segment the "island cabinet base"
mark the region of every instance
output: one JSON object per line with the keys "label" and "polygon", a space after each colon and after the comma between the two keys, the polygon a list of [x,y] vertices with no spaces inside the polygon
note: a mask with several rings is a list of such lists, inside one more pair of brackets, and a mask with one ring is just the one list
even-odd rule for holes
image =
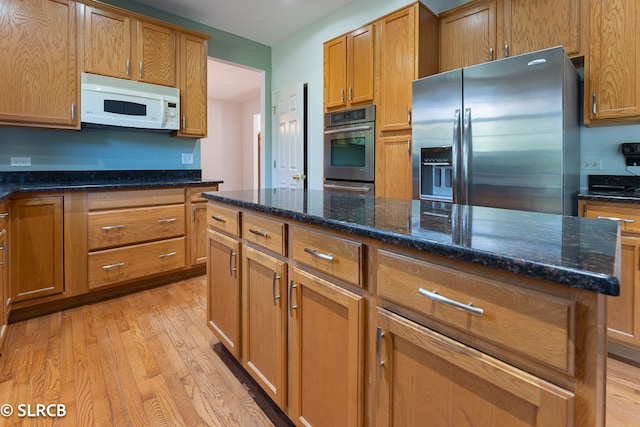
{"label": "island cabinet base", "polygon": [[605,426],[605,374],[606,352],[605,296],[456,261],[391,247],[381,247],[370,259],[377,306],[371,308],[372,326],[369,339],[374,343],[369,367],[375,377],[376,389],[370,400],[376,404],[369,410],[377,426],[418,425],[422,419],[431,419],[436,426]]}
{"label": "island cabinet base", "polygon": [[[236,310],[232,329],[240,332],[241,349],[222,341],[290,419],[298,426],[403,426],[422,425],[447,426],[605,426],[606,310],[605,295],[431,253],[333,227],[328,227],[261,210],[216,200],[208,202],[209,235],[228,238],[236,245],[219,253],[209,250],[209,320],[224,316],[224,310],[237,305],[238,285],[242,296],[240,327]],[[233,286],[223,287],[230,270],[235,277]],[[234,289],[234,297],[225,296],[223,289]],[[217,308],[215,302],[228,301]]]}

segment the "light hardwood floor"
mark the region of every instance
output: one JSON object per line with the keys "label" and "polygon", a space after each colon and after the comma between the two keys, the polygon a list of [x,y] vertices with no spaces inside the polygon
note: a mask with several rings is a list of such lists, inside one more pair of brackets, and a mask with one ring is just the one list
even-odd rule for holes
{"label": "light hardwood floor", "polygon": [[[205,323],[206,292],[204,276],[183,281],[13,324],[3,346],[0,358],[0,405],[9,404],[14,407],[14,415],[4,419],[0,414],[0,425],[121,426],[267,426],[274,425],[252,398],[253,392],[233,375],[229,367],[212,347],[217,341]],[[607,427],[640,426],[640,369],[613,359],[608,359],[607,406]],[[64,403],[66,412],[65,418],[17,417],[18,404],[47,404]]]}

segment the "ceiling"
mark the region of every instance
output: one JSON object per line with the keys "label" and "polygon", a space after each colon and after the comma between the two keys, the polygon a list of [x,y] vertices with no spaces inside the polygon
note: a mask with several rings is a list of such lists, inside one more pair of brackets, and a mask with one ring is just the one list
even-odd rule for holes
{"label": "ceiling", "polygon": [[323,17],[349,4],[353,0],[136,0],[140,3],[243,37],[270,46],[284,39]]}

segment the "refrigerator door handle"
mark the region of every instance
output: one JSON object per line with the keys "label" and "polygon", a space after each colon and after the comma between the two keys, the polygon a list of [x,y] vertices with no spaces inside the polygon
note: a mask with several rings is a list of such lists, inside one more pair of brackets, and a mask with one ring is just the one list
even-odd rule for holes
{"label": "refrigerator door handle", "polygon": [[471,108],[466,108],[464,113],[462,142],[461,153],[462,173],[460,187],[461,185],[461,196],[457,203],[462,204],[468,204],[468,190],[469,168],[469,156],[471,141]]}
{"label": "refrigerator door handle", "polygon": [[457,108],[454,112],[453,130],[452,151],[452,173],[453,177],[452,190],[452,202],[457,204],[460,196],[460,183],[459,176],[460,164],[459,160],[460,156],[459,152],[461,148],[461,110]]}

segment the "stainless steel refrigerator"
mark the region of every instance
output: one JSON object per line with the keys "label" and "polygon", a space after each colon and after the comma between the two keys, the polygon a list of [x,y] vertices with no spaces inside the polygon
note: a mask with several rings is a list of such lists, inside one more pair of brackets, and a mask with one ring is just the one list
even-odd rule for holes
{"label": "stainless steel refrigerator", "polygon": [[412,150],[414,199],[445,201],[463,204],[572,215],[576,215],[580,163],[579,132],[579,75],[561,46],[485,63],[419,79],[413,82],[413,141]]}

